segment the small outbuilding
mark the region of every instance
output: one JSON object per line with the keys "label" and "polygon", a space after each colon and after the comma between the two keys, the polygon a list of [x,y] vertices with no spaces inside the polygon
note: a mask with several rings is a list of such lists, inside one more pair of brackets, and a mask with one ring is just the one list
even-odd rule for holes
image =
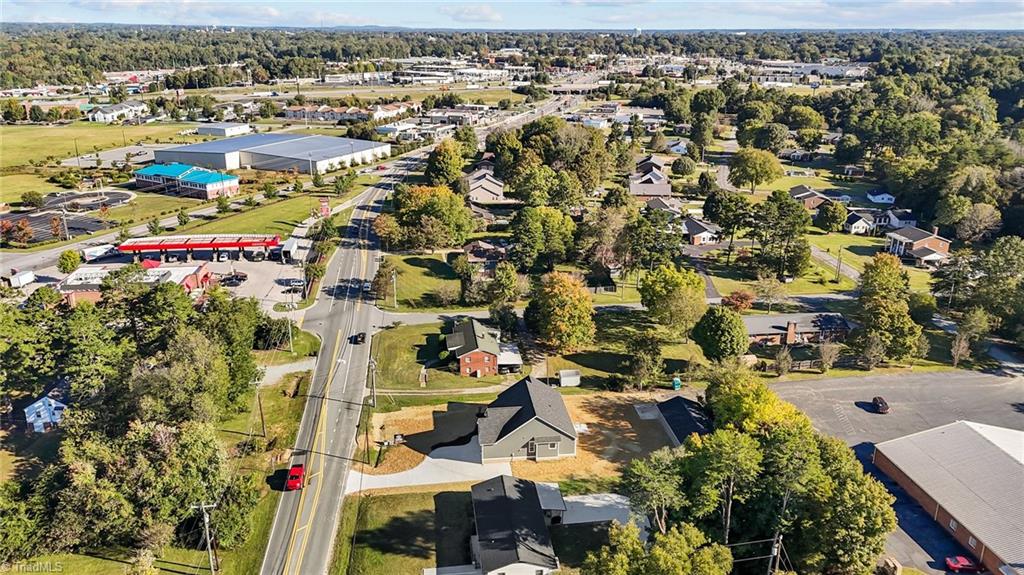
{"label": "small outbuilding", "polygon": [[59,426],[63,418],[64,413],[67,408],[66,401],[66,394],[63,388],[57,387],[24,408],[27,432],[43,433]]}
{"label": "small outbuilding", "polygon": [[558,370],[558,383],[560,387],[578,387],[581,382],[581,372],[578,370],[565,369],[567,370]]}

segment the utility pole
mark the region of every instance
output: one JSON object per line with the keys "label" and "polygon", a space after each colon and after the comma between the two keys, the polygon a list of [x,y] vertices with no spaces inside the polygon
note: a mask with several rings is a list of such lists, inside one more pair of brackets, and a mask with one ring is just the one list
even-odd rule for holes
{"label": "utility pole", "polygon": [[64,230],[65,241],[71,239],[68,228],[66,214],[66,210],[62,205],[61,209],[62,219]]}
{"label": "utility pole", "polygon": [[393,291],[394,306],[397,311],[397,270],[392,271]]}
{"label": "utility pole", "polygon": [[76,158],[79,170],[80,169],[82,168],[81,163],[81,158],[78,146],[78,140],[77,137],[74,141]]}
{"label": "utility pole", "polygon": [[266,438],[266,429],[263,408],[262,404],[260,391],[258,386],[256,391],[259,413],[261,422],[262,434],[263,437]]}
{"label": "utility pole", "polygon": [[191,506],[194,509],[199,509],[203,515],[204,529],[205,538],[208,554],[210,569],[211,573],[216,575],[217,566],[215,561],[209,527],[209,518],[208,509],[216,508],[216,504],[200,504]]}
{"label": "utility pole", "polygon": [[370,407],[375,408],[377,403],[376,400],[376,371],[377,365],[375,359],[371,357],[369,360],[371,389]]}
{"label": "utility pole", "polygon": [[[293,339],[292,326],[292,321],[289,317],[288,329],[289,347],[289,353],[294,353]],[[289,309],[294,309],[293,298],[291,293],[289,293]]]}
{"label": "utility pole", "polygon": [[840,245],[838,249],[838,257],[836,269],[836,276],[835,280],[837,284],[840,282],[841,269],[842,263],[842,253],[843,247]]}

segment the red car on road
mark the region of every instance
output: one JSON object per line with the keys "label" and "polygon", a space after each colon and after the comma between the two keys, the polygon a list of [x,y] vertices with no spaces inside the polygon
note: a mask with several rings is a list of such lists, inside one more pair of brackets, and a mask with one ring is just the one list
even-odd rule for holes
{"label": "red car on road", "polygon": [[285,490],[289,491],[301,489],[303,486],[305,469],[303,464],[296,464],[291,467],[288,474],[285,484]]}
{"label": "red car on road", "polygon": [[956,556],[954,557],[947,557],[945,561],[947,569],[955,573],[980,573],[984,571],[984,568],[980,566],[972,560],[963,556]]}

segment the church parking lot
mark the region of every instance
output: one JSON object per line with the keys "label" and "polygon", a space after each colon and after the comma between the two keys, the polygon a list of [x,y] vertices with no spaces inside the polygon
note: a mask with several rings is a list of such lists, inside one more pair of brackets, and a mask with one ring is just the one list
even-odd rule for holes
{"label": "church parking lot", "polygon": [[[773,386],[778,395],[803,410],[821,432],[841,439],[854,449],[867,470],[879,478],[898,499],[894,505],[899,525],[887,542],[887,552],[908,566],[913,566],[927,573],[946,573],[942,562],[946,556],[967,553],[904,492],[872,465],[871,458],[876,443],[918,432],[959,420],[967,420],[1024,431],[1024,377],[1007,377],[964,371],[915,373],[779,383]],[[883,396],[891,407],[891,412],[883,416],[873,412],[869,404],[874,396]]]}

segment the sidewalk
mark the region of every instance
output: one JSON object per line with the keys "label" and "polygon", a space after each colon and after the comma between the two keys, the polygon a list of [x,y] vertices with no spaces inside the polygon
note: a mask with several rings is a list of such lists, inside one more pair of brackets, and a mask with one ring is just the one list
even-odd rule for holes
{"label": "sidewalk", "polygon": [[314,370],[318,358],[310,357],[294,362],[285,364],[269,366],[265,367],[262,379],[257,384],[258,387],[270,386],[276,383],[287,374]]}

